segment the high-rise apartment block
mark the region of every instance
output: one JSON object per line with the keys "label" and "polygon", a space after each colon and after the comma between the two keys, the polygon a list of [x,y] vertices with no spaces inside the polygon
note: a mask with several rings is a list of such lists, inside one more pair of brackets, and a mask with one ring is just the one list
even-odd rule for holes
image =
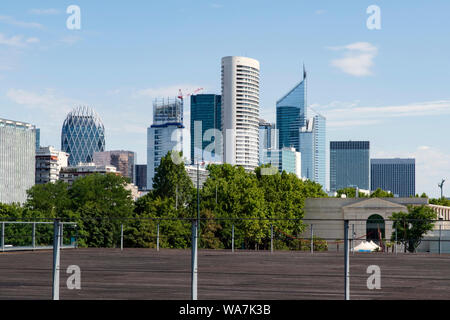
{"label": "high-rise apartment block", "polygon": [[116,167],[117,171],[124,177],[129,178],[131,183],[135,183],[135,166],[136,156],[135,152],[129,151],[119,150],[114,151],[94,152],[93,161],[96,165],[105,166],[111,165]]}
{"label": "high-rise apartment block", "polygon": [[153,107],[153,124],[147,129],[147,188],[152,190],[153,184],[153,180],[156,170],[159,165],[162,158],[170,151],[174,151],[181,152],[183,149],[183,129],[185,128],[183,124],[183,100],[179,98],[169,99],[155,100]]}
{"label": "high-rise apartment block", "polygon": [[222,156],[223,147],[222,142],[222,125],[221,96],[213,94],[200,94],[196,95],[192,95],[190,99],[190,106],[191,110],[190,117],[191,147],[191,163],[195,163],[197,161],[207,161],[222,162]]}
{"label": "high-rise apartment block", "polygon": [[370,141],[332,141],[330,144],[330,191],[333,192],[348,187],[352,187],[366,190],[370,190]]}
{"label": "high-rise apartment block", "polygon": [[60,170],[63,168],[68,166],[68,161],[69,155],[68,153],[57,150],[53,147],[49,146],[50,147],[42,147],[37,151],[36,156],[36,164],[35,183],[39,184],[53,183],[60,179],[59,178]]}
{"label": "high-rise apartment block", "polygon": [[120,175],[114,166],[106,165],[107,166],[101,165],[97,165],[94,163],[80,163],[75,166],[71,166],[60,169],[60,178],[63,182],[68,183],[71,187],[75,180],[83,177],[94,174],[100,174],[105,175],[111,173],[111,174]]}
{"label": "high-rise apartment block", "polygon": [[35,181],[35,165],[36,143],[36,135],[35,126],[27,123],[3,119],[0,119],[0,203],[23,203],[27,200],[27,195],[26,191],[34,185]]}
{"label": "high-rise apartment block", "polygon": [[406,197],[415,196],[415,159],[404,159],[395,158],[391,159],[371,159],[371,190],[373,191],[379,188],[383,190],[389,191],[398,197]]}
{"label": "high-rise apartment block", "polygon": [[230,164],[242,166],[247,170],[254,170],[259,164],[259,91],[260,79],[259,77],[260,65],[258,61],[252,58],[232,56],[222,58],[221,68],[222,76],[222,114],[223,146],[223,161]]}

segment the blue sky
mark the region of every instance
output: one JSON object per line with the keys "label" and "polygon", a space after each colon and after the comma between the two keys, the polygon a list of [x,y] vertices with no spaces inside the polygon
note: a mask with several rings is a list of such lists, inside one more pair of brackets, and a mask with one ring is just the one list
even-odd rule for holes
{"label": "blue sky", "polygon": [[[40,127],[42,144],[59,147],[61,126],[67,112],[77,104],[91,105],[101,116],[107,131],[107,149],[129,149],[137,152],[140,164],[146,162],[146,129],[152,122],[152,102],[155,97],[175,96],[180,88],[186,93],[202,87],[206,93],[220,93],[220,58],[229,55],[242,55],[258,59],[261,64],[261,116],[268,121],[275,121],[275,102],[301,80],[301,66],[304,61],[309,74],[308,101],[312,108],[328,118],[327,140],[371,140],[371,157],[415,157],[417,161],[417,192],[438,196],[437,183],[443,178],[450,178],[449,122],[450,116],[450,40],[450,4],[447,0],[425,1],[200,1],[60,1],[22,1],[2,1],[0,8],[0,117],[33,123]],[[68,30],[66,7],[75,4],[81,8],[81,30]],[[366,8],[377,4],[381,10],[381,30],[368,30]],[[189,105],[185,103],[185,121],[189,120]]]}

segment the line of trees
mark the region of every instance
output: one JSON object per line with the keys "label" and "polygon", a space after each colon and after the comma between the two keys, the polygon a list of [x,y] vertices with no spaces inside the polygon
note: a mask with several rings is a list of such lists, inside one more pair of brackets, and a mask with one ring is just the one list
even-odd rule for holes
{"label": "line of trees", "polygon": [[[153,189],[147,194],[134,202],[129,191],[124,188],[128,182],[125,178],[111,174],[104,175],[96,174],[77,179],[70,188],[66,183],[59,181],[53,184],[35,185],[28,192],[28,201],[22,206],[0,204],[0,220],[36,221],[50,221],[55,218],[75,222],[77,226],[78,245],[93,247],[114,247],[120,243],[120,228],[124,224],[124,244],[128,247],[155,247],[157,224],[159,224],[161,247],[174,248],[189,248],[191,238],[191,219],[197,217],[197,192],[182,163],[176,165],[170,152],[161,161],[154,178]],[[200,215],[202,219],[200,227],[200,246],[204,248],[231,248],[231,229],[234,224],[236,246],[249,249],[267,248],[272,224],[276,230],[281,230],[286,234],[296,236],[303,231],[304,202],[306,198],[327,196],[319,184],[309,181],[303,181],[293,174],[281,173],[270,175],[263,175],[260,167],[254,172],[247,172],[241,167],[224,164],[208,166],[209,176],[200,192]],[[6,238],[16,245],[30,244],[31,232],[27,226],[9,225]],[[52,230],[50,226],[47,231],[41,233],[41,242],[51,242]],[[277,246],[287,248],[292,245],[291,240],[287,238],[283,241],[278,239]],[[268,219],[287,218],[296,220],[272,221]],[[67,232],[65,243],[74,235]]]}

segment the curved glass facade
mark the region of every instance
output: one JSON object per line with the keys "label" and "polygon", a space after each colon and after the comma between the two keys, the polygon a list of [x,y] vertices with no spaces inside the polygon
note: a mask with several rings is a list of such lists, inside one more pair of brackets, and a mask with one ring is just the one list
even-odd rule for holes
{"label": "curved glass facade", "polygon": [[71,112],[68,115],[63,124],[61,138],[61,150],[70,154],[68,161],[70,166],[76,165],[81,162],[86,163],[92,162],[94,152],[101,152],[105,150],[105,131],[104,126],[99,116],[92,108],[84,106],[76,108]]}
{"label": "curved glass facade", "polygon": [[294,147],[298,152],[300,148],[299,135],[300,128],[306,126],[306,88],[307,82],[306,73],[304,73],[304,79],[288,93],[278,101],[276,105],[277,113],[277,128],[279,131],[279,148],[288,147]]}

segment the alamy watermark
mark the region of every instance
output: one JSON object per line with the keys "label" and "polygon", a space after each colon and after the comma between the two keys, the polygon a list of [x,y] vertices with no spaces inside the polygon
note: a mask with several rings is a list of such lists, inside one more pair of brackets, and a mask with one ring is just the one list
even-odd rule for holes
{"label": "alamy watermark", "polygon": [[67,7],[66,13],[71,15],[67,18],[66,23],[66,25],[67,29],[72,30],[80,30],[81,28],[81,10],[79,6],[75,5],[71,5]]}
{"label": "alamy watermark", "polygon": [[375,5],[371,5],[367,8],[366,13],[370,15],[366,21],[366,25],[369,30],[381,30],[381,10],[379,6]]}
{"label": "alamy watermark", "polygon": [[367,281],[367,288],[370,290],[380,290],[381,288],[381,270],[379,266],[375,265],[370,265],[367,269],[366,273],[371,274],[368,278]]}

